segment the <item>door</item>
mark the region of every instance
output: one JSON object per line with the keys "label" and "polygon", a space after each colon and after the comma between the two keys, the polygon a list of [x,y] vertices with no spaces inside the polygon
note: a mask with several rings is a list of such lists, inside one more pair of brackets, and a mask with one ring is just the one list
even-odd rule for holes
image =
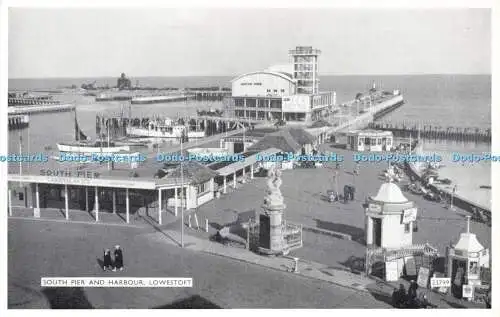
{"label": "door", "polygon": [[374,218],[373,219],[373,240],[372,240],[375,246],[380,247],[381,247],[381,231],[382,219]]}

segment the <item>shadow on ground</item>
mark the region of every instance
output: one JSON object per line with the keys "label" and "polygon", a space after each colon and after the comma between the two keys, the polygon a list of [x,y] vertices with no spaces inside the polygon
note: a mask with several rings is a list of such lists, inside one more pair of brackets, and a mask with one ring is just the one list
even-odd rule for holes
{"label": "shadow on ground", "polygon": [[341,233],[350,235],[352,238],[352,240],[365,245],[365,232],[363,229],[356,227],[344,224],[325,221],[318,219],[314,219],[316,222],[316,227],[321,229],[333,231]]}
{"label": "shadow on ground", "polygon": [[94,308],[87,298],[86,294],[82,288],[75,288],[57,287],[55,288],[46,288],[42,289],[42,293],[44,294],[48,301],[52,309],[92,309]]}
{"label": "shadow on ground", "polygon": [[350,256],[347,260],[343,262],[339,262],[341,265],[349,269],[351,273],[359,274],[365,271],[365,258],[360,257]]}
{"label": "shadow on ground", "polygon": [[198,295],[196,295],[180,300],[174,302],[170,304],[154,307],[154,309],[221,309],[221,307],[210,301]]}

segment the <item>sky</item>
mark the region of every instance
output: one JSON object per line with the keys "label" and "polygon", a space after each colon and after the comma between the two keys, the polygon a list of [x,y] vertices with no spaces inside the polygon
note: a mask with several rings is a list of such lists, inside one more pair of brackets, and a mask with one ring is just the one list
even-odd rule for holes
{"label": "sky", "polygon": [[349,9],[345,8],[273,9],[214,8],[210,9],[169,8],[115,8],[111,9],[91,8],[9,8],[9,78],[84,77],[114,77],[123,72],[133,77],[154,76],[231,76],[267,68],[271,65],[289,63],[288,50],[298,45],[311,46],[322,51],[319,61],[319,72],[326,75],[403,74],[491,74],[491,9],[446,8],[442,9]]}

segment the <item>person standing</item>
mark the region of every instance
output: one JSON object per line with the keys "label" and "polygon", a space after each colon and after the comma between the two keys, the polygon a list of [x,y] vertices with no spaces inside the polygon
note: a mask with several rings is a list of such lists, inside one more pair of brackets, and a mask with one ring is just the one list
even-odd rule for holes
{"label": "person standing", "polygon": [[122,271],[124,269],[123,262],[123,254],[122,250],[119,245],[116,245],[115,248],[114,254],[115,266],[113,270],[114,271],[118,270]]}
{"label": "person standing", "polygon": [[415,307],[417,300],[417,294],[418,284],[413,280],[412,280],[408,290],[408,298],[409,306],[413,308],[414,307]]}
{"label": "person standing", "polygon": [[105,272],[108,268],[110,270],[113,268],[112,265],[111,253],[109,249],[107,249],[104,251],[103,264],[103,269]]}

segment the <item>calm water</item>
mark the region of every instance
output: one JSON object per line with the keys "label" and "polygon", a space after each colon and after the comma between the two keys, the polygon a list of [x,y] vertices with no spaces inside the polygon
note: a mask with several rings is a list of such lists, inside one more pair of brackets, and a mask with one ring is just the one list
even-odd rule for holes
{"label": "calm water", "polygon": [[[491,75],[433,75],[409,76],[321,76],[320,88],[324,91],[333,90],[337,92],[337,99],[339,103],[353,99],[358,92],[367,91],[374,80],[379,87],[387,90],[400,89],[405,96],[406,104],[384,118],[384,120],[414,120],[442,126],[478,127],[487,128],[491,127]],[[69,112],[57,113],[33,115],[30,120],[30,129],[23,131],[23,140],[29,139],[29,152],[43,151],[46,145],[54,147],[57,141],[70,141],[73,137],[73,114]],[[440,170],[442,177],[450,178],[459,184],[458,190],[460,194],[481,202],[485,205],[490,205],[490,191],[478,188],[482,185],[491,185],[490,165],[483,163],[466,167],[459,164],[445,163],[445,167]],[[69,96],[54,96],[65,101],[74,101],[77,106],[78,120],[81,127],[89,137],[95,138],[95,114],[129,114],[129,105],[125,102],[117,102],[95,103],[93,97],[84,97],[76,94]],[[217,102],[179,102],[175,103],[150,105],[133,105],[131,111],[133,116],[149,116],[156,115],[169,116],[194,114],[197,109],[223,106]],[[215,86],[230,87],[231,77],[153,77],[149,78],[133,78],[133,83],[137,80],[143,85],[158,87],[192,87]],[[32,89],[52,89],[74,84],[80,87],[82,83],[90,83],[94,79],[10,79],[9,89],[27,90]],[[445,156],[454,151],[465,152],[491,152],[489,145],[482,144],[446,143],[426,142],[423,149],[427,152],[436,152]],[[9,132],[9,148],[16,153],[19,147],[19,132]],[[116,85],[116,78],[96,78],[97,85]],[[23,141],[25,151],[28,151],[28,141]]]}

